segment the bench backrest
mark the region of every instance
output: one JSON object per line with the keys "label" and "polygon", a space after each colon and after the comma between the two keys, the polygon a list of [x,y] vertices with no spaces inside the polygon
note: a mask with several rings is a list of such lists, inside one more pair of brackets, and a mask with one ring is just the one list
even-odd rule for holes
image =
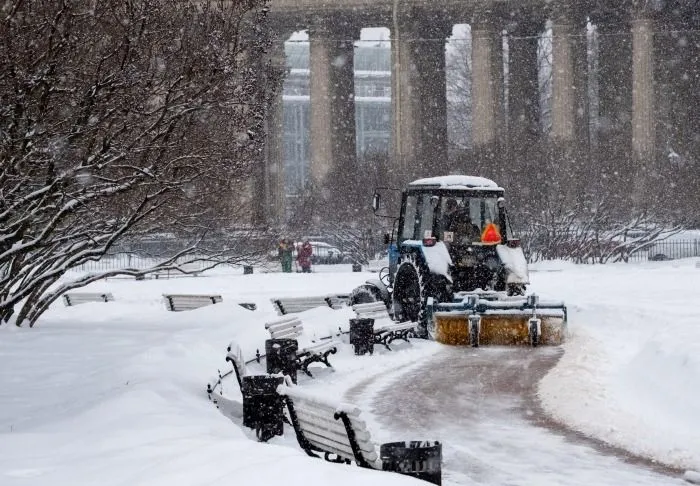
{"label": "bench backrest", "polygon": [[299,337],[303,331],[303,325],[301,320],[295,316],[285,316],[278,319],[265,323],[265,327],[270,333],[271,339],[295,339]]}
{"label": "bench backrest", "polygon": [[301,447],[308,450],[308,448],[332,453],[365,467],[377,467],[378,455],[366,424],[360,417],[360,410],[355,406],[333,401],[299,389],[298,387],[282,385],[278,389],[279,393],[286,397],[292,421]]}
{"label": "bench backrest", "polygon": [[354,304],[352,307],[358,318],[371,318],[376,319],[389,318],[390,316],[387,309],[385,303],[381,302],[372,302],[368,303]]}
{"label": "bench backrest", "polygon": [[222,302],[222,296],[218,295],[205,295],[183,294],[173,294],[169,295],[163,295],[166,308],[171,311],[184,311]]}
{"label": "bench backrest", "polygon": [[324,296],[317,296],[315,297],[294,297],[271,299],[272,302],[278,315],[284,315],[301,312],[318,307],[331,307]]}
{"label": "bench backrest", "polygon": [[114,301],[114,296],[110,293],[67,293],[62,295],[65,306],[70,306],[88,302],[105,302]]}

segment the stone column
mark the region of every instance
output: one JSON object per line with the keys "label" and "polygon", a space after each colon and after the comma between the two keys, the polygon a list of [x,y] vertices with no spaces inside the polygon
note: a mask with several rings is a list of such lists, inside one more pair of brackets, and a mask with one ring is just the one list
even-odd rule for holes
{"label": "stone column", "polygon": [[[284,157],[284,120],[283,97],[283,77],[273,86],[274,91],[266,113],[265,181],[264,190],[264,196],[266,203],[266,220],[279,225],[285,223],[286,197]],[[284,39],[277,39],[271,49],[271,61],[274,72],[283,76],[286,70],[286,59],[284,49]]]}
{"label": "stone column", "polygon": [[642,17],[633,19],[632,27],[632,147],[635,160],[646,162],[653,158],[654,140],[654,128],[653,121],[654,111],[653,48],[653,25],[650,19]]}
{"label": "stone column", "polygon": [[553,18],[552,29],[553,33],[552,42],[552,126],[550,136],[556,142],[569,143],[575,141],[575,113],[576,109],[575,94],[573,36],[579,34],[569,13],[563,13]]}
{"label": "stone column", "polygon": [[598,138],[600,143],[601,155],[605,157],[611,155],[611,150],[615,152],[629,153],[631,146],[631,126],[632,44],[628,25],[623,22],[617,22],[596,24],[598,35],[598,71],[599,101]]}
{"label": "stone column", "polygon": [[476,14],[471,24],[472,42],[472,138],[475,149],[495,149],[503,139],[504,125],[502,36],[494,21],[485,15]]}
{"label": "stone column", "polygon": [[508,83],[508,138],[510,153],[517,153],[526,151],[528,147],[539,142],[541,130],[540,123],[538,68],[538,48],[539,36],[543,23],[538,19],[525,19],[508,31],[509,70]]}
{"label": "stone column", "polygon": [[540,111],[540,98],[538,72],[538,53],[539,35],[544,27],[544,20],[526,11],[520,11],[517,16],[518,23],[508,25],[508,110],[506,123],[507,129],[507,150],[503,156],[493,162],[496,169],[493,174],[499,184],[507,190],[508,198],[518,204],[530,204],[540,196],[541,190],[540,176],[542,172],[542,135]]}
{"label": "stone column", "polygon": [[392,33],[392,98],[393,120],[392,155],[395,166],[407,169],[417,174],[433,174],[447,164],[447,111],[445,73],[445,40],[452,26],[441,18],[432,18],[421,12],[413,11],[409,21],[400,21]]}
{"label": "stone column", "polygon": [[347,167],[356,165],[354,81],[353,43],[359,36],[359,28],[349,27],[330,20],[318,23],[310,29],[310,147],[311,155],[310,178],[316,184],[322,184],[332,167]]}
{"label": "stone column", "polygon": [[586,16],[563,5],[555,8],[552,18],[552,100],[551,104],[552,124],[550,135],[549,159],[551,171],[549,176],[552,186],[552,196],[566,201],[570,206],[579,202],[589,186],[591,165],[589,158],[590,139],[589,133],[588,84],[588,69]]}

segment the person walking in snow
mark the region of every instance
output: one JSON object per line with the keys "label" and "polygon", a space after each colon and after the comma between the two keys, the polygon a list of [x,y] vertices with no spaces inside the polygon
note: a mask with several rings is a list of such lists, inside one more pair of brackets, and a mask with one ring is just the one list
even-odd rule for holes
{"label": "person walking in snow", "polygon": [[302,270],[302,273],[311,273],[311,259],[313,251],[312,247],[309,241],[307,240],[298,248],[297,255],[297,260]]}
{"label": "person walking in snow", "polygon": [[280,242],[278,246],[278,255],[280,259],[283,273],[291,273],[292,269],[293,251],[293,247],[291,243],[288,239],[283,238]]}

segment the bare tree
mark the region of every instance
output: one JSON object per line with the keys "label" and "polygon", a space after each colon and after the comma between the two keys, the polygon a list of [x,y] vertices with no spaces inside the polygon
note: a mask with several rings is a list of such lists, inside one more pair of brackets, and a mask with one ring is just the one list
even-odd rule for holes
{"label": "bare tree", "polygon": [[15,324],[33,323],[63,292],[114,274],[139,274],[143,271],[126,269],[87,275],[75,281],[57,283],[66,271],[87,261],[98,259],[121,240],[168,230],[191,242],[158,266],[175,267],[179,257],[197,252],[193,259],[230,255],[231,248],[206,249],[203,236],[212,228],[223,229],[244,225],[246,193],[250,191],[248,178],[261,153],[263,111],[269,92],[265,85],[271,74],[262,60],[266,47],[266,32],[261,27],[266,13],[265,0],[216,1],[118,0],[39,0],[30,2],[8,0],[0,9],[0,156],[0,323],[7,322],[19,307]]}

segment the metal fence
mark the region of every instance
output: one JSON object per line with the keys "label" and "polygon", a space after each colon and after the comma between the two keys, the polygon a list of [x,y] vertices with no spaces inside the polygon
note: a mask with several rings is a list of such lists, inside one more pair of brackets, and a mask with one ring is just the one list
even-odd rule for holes
{"label": "metal fence", "polygon": [[649,247],[630,254],[629,259],[633,261],[660,261],[694,257],[700,257],[700,240],[663,240],[652,243]]}
{"label": "metal fence", "polygon": [[[97,261],[91,261],[73,269],[77,271],[96,272],[113,270],[123,268],[144,269],[149,268],[163,261],[163,257],[167,255],[162,246],[158,246],[160,251],[154,253],[153,248],[135,248],[130,251],[119,251],[105,256]],[[700,257],[700,240],[665,240],[655,242],[643,249],[630,253],[625,261],[631,262],[672,260],[681,258]],[[337,241],[338,247],[323,243],[314,245],[314,252],[313,263],[322,265],[345,264],[354,262],[354,257],[341,241]],[[269,250],[268,255],[268,263],[276,262],[277,258],[277,250]],[[205,265],[204,261],[187,265],[193,271],[198,264],[202,269]]]}

